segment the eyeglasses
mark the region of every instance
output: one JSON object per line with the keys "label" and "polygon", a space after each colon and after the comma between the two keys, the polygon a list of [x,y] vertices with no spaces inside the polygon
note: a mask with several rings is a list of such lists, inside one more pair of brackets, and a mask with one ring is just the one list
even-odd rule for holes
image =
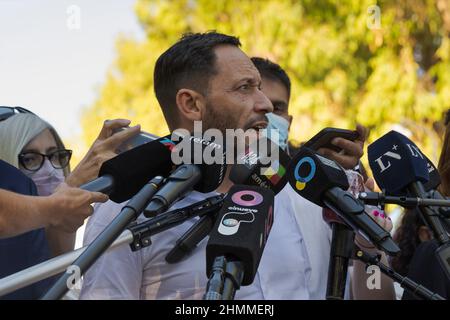
{"label": "eyeglasses", "polygon": [[43,165],[46,157],[48,158],[52,166],[56,169],[62,169],[66,167],[69,163],[72,154],[72,150],[60,149],[61,150],[56,150],[48,154],[47,155],[32,151],[26,152],[19,154],[19,162],[26,170],[34,172],[39,170]]}
{"label": "eyeglasses", "polygon": [[6,120],[7,119],[14,115],[21,113],[27,113],[34,114],[34,113],[25,108],[17,106],[15,107],[4,106],[0,106],[0,121]]}

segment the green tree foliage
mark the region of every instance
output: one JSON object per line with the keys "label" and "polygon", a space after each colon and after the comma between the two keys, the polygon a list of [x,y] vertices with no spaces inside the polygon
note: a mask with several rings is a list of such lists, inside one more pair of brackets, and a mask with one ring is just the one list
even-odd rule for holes
{"label": "green tree foliage", "polygon": [[153,69],[157,57],[180,37],[182,33],[212,30],[239,36],[246,54],[270,58],[286,69],[292,80],[290,112],[294,117],[290,137],[298,141],[306,140],[322,128],[328,126],[354,128],[357,121],[371,129],[369,143],[393,128],[402,128],[410,133],[412,138],[435,162],[439,154],[440,133],[435,124],[450,106],[450,5],[447,0],[270,0],[262,1],[240,0],[182,0],[178,1],[158,0],[137,0],[135,12],[147,36],[143,42],[122,38],[117,41],[117,58],[110,70],[95,102],[83,115],[84,141],[90,144],[96,135],[104,119],[125,117],[143,125],[144,130],[160,135],[169,133],[153,92]]}

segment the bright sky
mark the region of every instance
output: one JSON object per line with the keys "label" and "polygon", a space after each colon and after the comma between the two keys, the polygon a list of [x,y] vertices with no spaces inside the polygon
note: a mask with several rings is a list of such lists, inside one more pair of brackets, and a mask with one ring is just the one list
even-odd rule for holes
{"label": "bright sky", "polygon": [[[96,93],[103,82],[108,68],[113,62],[115,55],[115,40],[121,34],[141,40],[144,36],[133,11],[134,0],[0,0],[0,105],[15,106],[19,105],[28,108],[53,125],[64,140],[74,140],[81,134],[80,119],[82,108],[91,105],[96,97]],[[84,226],[77,233],[76,248],[81,246]],[[80,29],[76,29],[78,21]]]}
{"label": "bright sky", "polygon": [[[82,108],[91,105],[105,77],[107,69],[113,62],[115,55],[115,41],[120,34],[139,39],[144,37],[133,10],[135,0],[0,0],[0,105],[21,106],[28,108],[52,124],[64,139],[73,139],[81,133],[80,120]],[[80,29],[76,29],[78,20]]]}

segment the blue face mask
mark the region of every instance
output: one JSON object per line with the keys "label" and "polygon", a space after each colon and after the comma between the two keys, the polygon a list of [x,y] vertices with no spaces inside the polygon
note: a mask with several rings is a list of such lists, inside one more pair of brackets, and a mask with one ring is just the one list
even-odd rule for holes
{"label": "blue face mask", "polygon": [[[263,132],[264,135],[280,146],[280,148],[286,151],[287,147],[288,138],[289,122],[284,118],[280,116],[273,113],[266,113],[265,115],[268,120],[268,126]],[[278,133],[274,132],[274,129],[278,130]]]}

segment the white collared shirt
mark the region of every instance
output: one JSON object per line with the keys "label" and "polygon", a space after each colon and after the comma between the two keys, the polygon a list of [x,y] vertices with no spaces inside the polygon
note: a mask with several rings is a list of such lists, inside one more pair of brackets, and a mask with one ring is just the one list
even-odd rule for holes
{"label": "white collared shirt", "polygon": [[[164,258],[180,237],[198,220],[192,219],[181,225],[153,236],[151,245],[136,252],[131,251],[129,246],[125,245],[106,252],[85,274],[80,299],[202,299],[207,283],[205,250],[207,242],[207,238],[200,242],[189,257],[176,264],[168,264]],[[235,299],[251,299],[255,300],[268,299],[290,299],[295,300],[310,299],[311,266],[289,193],[283,190],[275,198],[274,222],[254,281],[250,286],[243,286],[237,291]],[[110,201],[98,206],[93,216],[89,219],[84,238],[84,245],[89,244],[119,212],[124,204],[117,204]],[[187,206],[211,196],[216,193],[205,194],[192,192],[172,206],[170,210]],[[146,219],[142,215],[138,219],[138,223]]]}

